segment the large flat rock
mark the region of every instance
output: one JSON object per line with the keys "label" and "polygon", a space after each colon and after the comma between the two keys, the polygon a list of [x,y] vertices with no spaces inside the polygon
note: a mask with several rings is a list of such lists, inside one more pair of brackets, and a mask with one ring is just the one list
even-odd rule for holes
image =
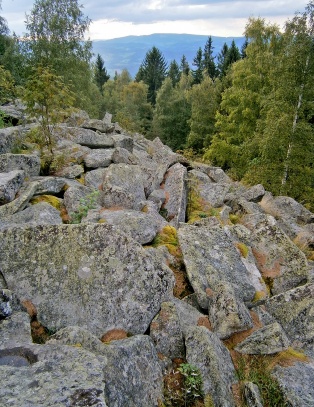
{"label": "large flat rock", "polygon": [[86,224],[82,225],[58,225],[8,229],[0,232],[0,244],[1,250],[0,267],[9,289],[15,293],[19,299],[31,301],[37,309],[39,322],[51,329],[59,329],[69,325],[76,325],[84,327],[99,337],[110,329],[122,329],[133,334],[144,333],[159,310],[162,302],[171,294],[174,285],[172,271],[159,261],[155,251],[146,251],[130,237],[124,234],[114,227],[106,224]]}

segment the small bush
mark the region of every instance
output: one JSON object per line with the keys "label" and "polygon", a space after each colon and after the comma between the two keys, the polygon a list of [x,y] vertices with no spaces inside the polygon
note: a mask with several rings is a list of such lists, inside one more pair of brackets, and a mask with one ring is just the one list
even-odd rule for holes
{"label": "small bush", "polygon": [[80,198],[80,205],[78,209],[73,213],[71,213],[70,218],[70,223],[75,224],[79,224],[83,218],[87,216],[88,211],[91,209],[95,209],[96,207],[96,202],[99,195],[99,191],[95,190],[84,198]]}

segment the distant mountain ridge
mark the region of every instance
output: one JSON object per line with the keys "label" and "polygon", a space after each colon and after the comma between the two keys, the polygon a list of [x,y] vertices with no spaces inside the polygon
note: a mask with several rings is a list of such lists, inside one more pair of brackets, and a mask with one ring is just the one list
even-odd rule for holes
{"label": "distant mountain ridge", "polygon": [[[112,78],[114,75],[115,71],[120,72],[126,68],[134,78],[147,52],[155,45],[163,54],[168,64],[175,59],[180,65],[182,54],[186,56],[188,62],[192,67],[192,62],[200,46],[203,50],[209,36],[203,35],[177,34],[153,34],[142,36],[130,36],[107,40],[93,40],[93,50],[96,56],[99,53],[105,62],[105,66]],[[212,36],[215,57],[220,52],[224,43],[230,46],[233,38],[237,46],[241,49],[245,37],[220,37]]]}

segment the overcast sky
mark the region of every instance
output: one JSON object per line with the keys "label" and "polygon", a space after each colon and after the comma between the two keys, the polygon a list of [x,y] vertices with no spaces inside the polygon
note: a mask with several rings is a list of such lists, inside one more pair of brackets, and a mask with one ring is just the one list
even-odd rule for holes
{"label": "overcast sky", "polygon": [[[212,0],[138,0],[131,1],[123,0],[83,0],[78,3],[84,6],[83,13],[93,20],[90,28],[89,35],[91,39],[107,39],[133,35],[145,35],[155,33],[180,33],[222,36],[242,36],[247,21],[250,16],[257,17],[263,17],[267,21],[275,23],[281,26],[287,19],[292,18],[295,12],[304,10],[308,0],[279,0],[275,1],[267,0],[228,0],[224,1]],[[1,15],[7,19],[10,30],[20,35],[25,31],[25,14],[31,11],[34,1],[28,0],[2,0],[2,8]]]}

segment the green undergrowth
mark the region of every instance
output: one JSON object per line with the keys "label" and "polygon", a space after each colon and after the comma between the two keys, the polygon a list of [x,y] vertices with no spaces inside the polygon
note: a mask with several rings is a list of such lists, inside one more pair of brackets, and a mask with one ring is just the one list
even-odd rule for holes
{"label": "green undergrowth", "polygon": [[152,247],[157,247],[162,245],[166,246],[170,254],[174,256],[176,258],[180,260],[182,256],[179,244],[177,235],[177,231],[175,227],[168,225],[162,229],[162,231],[157,234],[152,243]]}

